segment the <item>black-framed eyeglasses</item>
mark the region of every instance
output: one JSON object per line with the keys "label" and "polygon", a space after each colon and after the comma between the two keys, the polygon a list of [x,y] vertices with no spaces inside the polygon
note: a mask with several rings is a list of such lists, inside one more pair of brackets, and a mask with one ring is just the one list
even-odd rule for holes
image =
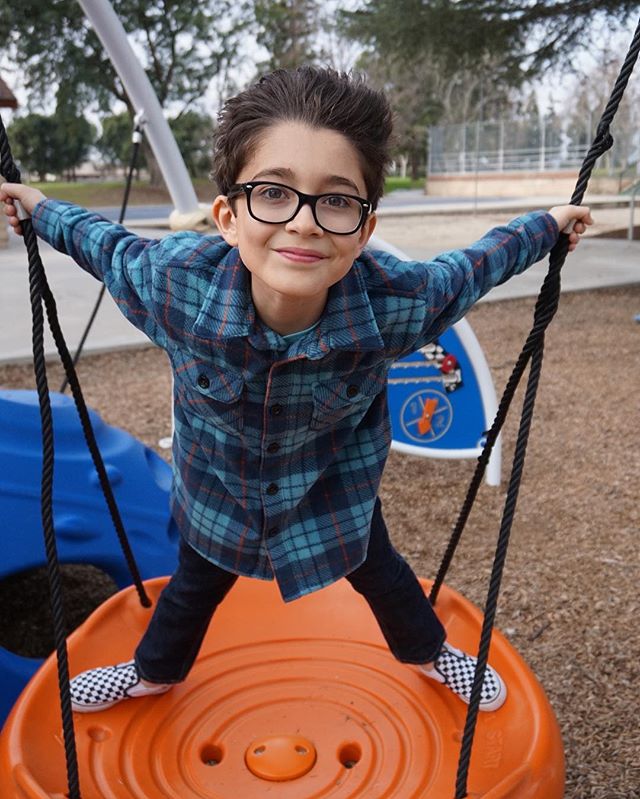
{"label": "black-framed eyeglasses", "polygon": [[264,181],[252,181],[232,185],[227,194],[228,199],[244,194],[246,195],[249,214],[258,221],[270,224],[282,224],[291,221],[305,204],[310,205],[316,224],[326,232],[339,235],[349,235],[358,231],[363,225],[368,215],[372,210],[372,205],[369,201],[354,195],[335,193],[325,193],[317,195],[306,194],[284,184]]}

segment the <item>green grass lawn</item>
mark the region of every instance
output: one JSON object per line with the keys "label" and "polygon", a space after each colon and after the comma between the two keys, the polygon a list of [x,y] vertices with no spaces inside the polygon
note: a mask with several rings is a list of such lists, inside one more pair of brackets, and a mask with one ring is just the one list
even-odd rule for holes
{"label": "green grass lawn", "polygon": [[[122,202],[124,191],[124,181],[111,180],[98,182],[57,182],[35,183],[30,184],[39,189],[48,196],[71,202],[84,207],[119,206]],[[154,204],[162,204],[171,202],[169,193],[163,188],[154,188],[145,182],[133,181],[129,201],[129,205]],[[199,200],[203,202],[212,201],[214,196],[214,186],[208,179],[194,179],[194,187]]]}
{"label": "green grass lawn", "polygon": [[[124,190],[124,181],[112,181],[96,182],[52,182],[31,184],[47,195],[57,199],[71,202],[84,207],[119,206],[122,201]],[[129,198],[129,205],[156,204],[171,203],[169,193],[163,188],[152,188],[148,183],[134,181]],[[424,187],[424,179],[415,181],[408,178],[388,177],[385,182],[385,194],[399,189],[420,188]],[[194,187],[199,200],[203,202],[211,202],[215,195],[214,185],[206,178],[194,179]]]}
{"label": "green grass lawn", "polygon": [[408,177],[404,177],[388,176],[385,181],[385,193],[389,193],[398,189],[407,189],[424,188],[425,182],[425,178],[421,178],[414,180]]}

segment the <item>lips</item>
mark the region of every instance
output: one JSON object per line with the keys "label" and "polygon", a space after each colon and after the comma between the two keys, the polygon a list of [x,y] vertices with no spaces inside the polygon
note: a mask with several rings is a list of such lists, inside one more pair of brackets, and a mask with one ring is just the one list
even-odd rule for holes
{"label": "lips", "polygon": [[281,248],[276,250],[281,256],[290,261],[298,263],[312,263],[325,258],[325,254],[318,251],[300,248],[291,247],[289,248]]}

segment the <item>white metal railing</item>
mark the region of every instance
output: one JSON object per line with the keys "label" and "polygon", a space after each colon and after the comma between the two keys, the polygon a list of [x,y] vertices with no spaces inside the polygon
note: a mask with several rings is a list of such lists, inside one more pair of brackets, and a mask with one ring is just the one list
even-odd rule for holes
{"label": "white metal railing", "polygon": [[637,195],[640,194],[640,180],[638,180],[634,186],[631,192],[630,199],[630,217],[628,230],[628,234],[627,236],[628,240],[633,240],[635,227],[634,222],[636,198]]}
{"label": "white metal railing", "polygon": [[[456,175],[513,171],[546,172],[580,169],[593,135],[591,124],[587,123],[580,129],[556,119],[481,121],[430,127],[428,133],[428,174],[435,175],[449,174]],[[600,168],[604,167],[610,176],[619,175],[640,159],[640,130],[631,129],[616,137],[616,146],[607,153]]]}
{"label": "white metal railing", "polygon": [[579,168],[588,149],[586,145],[571,145],[561,147],[516,149],[510,150],[448,151],[430,154],[429,174],[465,174],[481,172],[528,171],[549,171]]}

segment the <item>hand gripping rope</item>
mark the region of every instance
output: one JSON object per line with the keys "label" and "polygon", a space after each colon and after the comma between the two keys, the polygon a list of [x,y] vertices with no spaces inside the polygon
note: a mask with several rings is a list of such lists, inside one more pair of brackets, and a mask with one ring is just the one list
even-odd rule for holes
{"label": "hand gripping rope", "polygon": [[[543,358],[545,332],[557,310],[560,294],[560,273],[568,252],[568,236],[562,234],[550,254],[549,268],[535,306],[533,325],[505,388],[492,426],[487,435],[486,444],[481,454],[430,594],[430,600],[435,603],[475,500],[493,447],[505,421],[511,402],[529,360],[531,364],[525,394],[508,487],[486,601],[476,669],[461,747],[456,784],[455,799],[464,799],[468,795],[467,784],[471,753],[481,694],[481,689],[486,669],[501,582],[511,529],[513,523]],[[581,204],[596,161],[614,144],[609,129],[616,113],[640,52],[640,21],[624,62],[598,126],[595,138],[583,162],[570,203],[576,205]]]}
{"label": "hand gripping rope", "polygon": [[[455,799],[465,799],[471,752],[501,581],[522,473],[543,358],[545,332],[557,310],[560,293],[560,273],[568,251],[568,236],[562,235],[551,252],[549,269],[535,307],[533,325],[505,389],[493,424],[487,435],[487,441],[478,463],[429,598],[435,603],[471,510],[493,447],[506,418],[513,397],[527,364],[531,362],[511,472],[486,603],[477,664],[458,765]],[[21,222],[29,258],[30,291],[33,319],[34,366],[43,426],[42,514],[51,590],[69,793],[69,799],[81,799],[69,689],[68,667],[60,581],[51,506],[53,475],[53,433],[43,349],[43,324],[42,301],[45,305],[51,329],[70,383],[88,443],[112,516],[142,603],[146,608],[150,604],[143,587],[125,535],[95,441],[76,375],[58,323],[54,302],[44,274],[31,221],[27,219]],[[582,165],[570,203],[580,205],[597,159],[613,145],[613,139],[609,130],[640,52],[640,26],[639,22],[626,58],[598,127],[596,136]],[[20,182],[20,174],[12,158],[5,130],[0,117],[0,171],[10,182]]]}
{"label": "hand gripping rope", "polygon": [[[41,511],[49,581],[56,653],[69,794],[69,799],[80,799],[79,776],[70,696],[66,632],[60,573],[52,511],[54,452],[53,422],[49,396],[43,340],[44,322],[42,304],[44,302],[51,331],[70,385],[84,434],[117,535],[143,607],[150,607],[151,603],[144,588],[113,494],[96,440],[74,366],[59,324],[55,302],[46,278],[31,220],[27,218],[20,220],[28,255],[30,295],[33,323],[32,342],[34,367],[42,424],[43,460],[41,490]],[[21,183],[20,172],[13,159],[4,125],[0,116],[0,172],[8,182]]]}

